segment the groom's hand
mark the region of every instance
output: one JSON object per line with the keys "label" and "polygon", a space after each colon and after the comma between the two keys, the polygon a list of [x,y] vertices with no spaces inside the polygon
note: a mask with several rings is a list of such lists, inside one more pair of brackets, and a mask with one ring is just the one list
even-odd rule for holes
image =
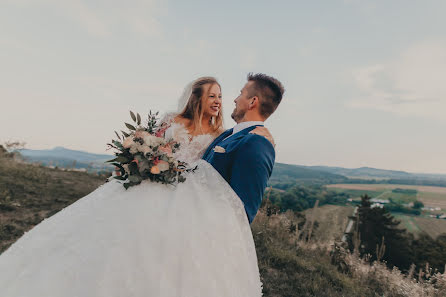
{"label": "groom's hand", "polygon": [[256,134],[262,136],[263,136],[268,140],[270,141],[273,146],[274,147],[275,147],[275,143],[273,138],[268,129],[260,126],[261,127],[257,127],[249,133]]}

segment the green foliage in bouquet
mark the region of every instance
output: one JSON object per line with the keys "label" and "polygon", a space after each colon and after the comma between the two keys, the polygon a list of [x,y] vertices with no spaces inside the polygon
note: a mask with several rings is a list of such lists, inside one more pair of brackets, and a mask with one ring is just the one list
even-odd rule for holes
{"label": "green foliage in bouquet", "polygon": [[122,135],[115,131],[117,139],[107,144],[109,147],[116,150],[114,159],[107,161],[119,169],[120,174],[114,178],[125,182],[123,184],[127,190],[130,186],[138,185],[144,180],[148,180],[165,184],[175,184],[179,182],[184,182],[185,178],[182,174],[190,170],[187,163],[174,159],[173,154],[179,149],[180,144],[171,139],[164,139],[164,133],[167,128],[166,124],[159,124],[158,113],[149,112],[146,126],[141,125],[141,116],[130,111],[130,116],[135,124],[124,123],[129,132],[121,131]]}

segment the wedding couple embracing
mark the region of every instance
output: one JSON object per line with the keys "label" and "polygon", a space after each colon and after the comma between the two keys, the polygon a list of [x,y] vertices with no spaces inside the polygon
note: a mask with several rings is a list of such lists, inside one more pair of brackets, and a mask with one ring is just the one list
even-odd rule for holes
{"label": "wedding couple embracing", "polygon": [[109,296],[124,297],[137,296],[160,297],[253,297],[263,295],[254,243],[250,226],[259,208],[267,182],[273,170],[275,155],[273,140],[263,123],[277,109],[285,89],[277,79],[263,74],[248,74],[247,82],[236,99],[232,117],[237,124],[232,129],[224,130],[222,126],[222,97],[220,84],[212,77],[199,78],[187,86],[177,112],[168,114],[163,118],[164,136],[181,144],[174,157],[197,167],[195,171],[186,173],[186,181],[173,186],[147,181],[126,190],[118,180],[112,179],[91,193],[36,226],[22,237],[0,256],[0,297],[72,297]]}

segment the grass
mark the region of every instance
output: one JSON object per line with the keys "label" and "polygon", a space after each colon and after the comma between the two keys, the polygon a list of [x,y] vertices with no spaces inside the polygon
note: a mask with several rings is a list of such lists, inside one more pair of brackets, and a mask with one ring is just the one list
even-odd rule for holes
{"label": "grass", "polygon": [[287,231],[291,222],[297,224],[299,219],[291,213],[269,216],[261,209],[251,226],[256,246],[260,272],[263,285],[263,297],[319,296],[331,297],[352,296],[375,296],[373,290],[359,285],[357,280],[353,279],[349,276],[338,271],[337,267],[331,264],[331,259],[326,245],[320,244],[309,244],[301,245],[297,244],[297,233]]}
{"label": "grass", "polygon": [[419,234],[423,230],[414,219],[415,219],[415,217],[402,214],[392,214],[395,218],[401,222],[400,226],[410,232],[416,235],[417,234]]}
{"label": "grass", "polygon": [[338,188],[334,187],[331,186],[331,184],[328,188],[333,191],[337,192],[338,193],[345,193],[349,195],[354,199],[358,199],[363,195],[367,193],[370,197],[375,198],[383,193],[381,191],[363,190]]}
{"label": "grass", "polygon": [[[389,270],[385,264],[379,262],[369,263],[353,254],[347,252],[341,248],[333,249],[330,243],[324,243],[315,231],[313,241],[303,242],[299,235],[301,230],[293,231],[290,226],[299,224],[301,219],[290,211],[286,213],[267,216],[265,209],[261,209],[251,226],[255,242],[261,277],[264,297],[303,297],[317,296],[332,297],[371,297],[384,296],[389,297],[430,296],[435,297],[446,296],[446,274],[437,274],[433,276],[429,280],[418,282],[403,274],[397,269]],[[323,206],[324,210],[315,212],[317,221],[323,221],[326,217],[319,217],[327,214],[347,212],[348,208]],[[337,221],[336,216],[332,216],[332,222]]]}
{"label": "grass", "polygon": [[380,194],[380,195],[375,198],[379,199],[383,199],[388,200],[392,199],[393,202],[400,203],[408,203],[417,201],[417,194],[413,194],[397,193],[391,191],[393,190],[385,190],[385,191]]}
{"label": "grass", "polygon": [[[332,243],[341,239],[344,233],[345,228],[347,224],[348,216],[352,215],[354,207],[350,206],[324,205],[315,209],[314,214],[316,218],[317,223],[317,227],[313,231],[314,239],[320,242]],[[307,218],[313,213],[313,209],[309,209],[305,211]]]}
{"label": "grass", "polygon": [[433,238],[435,238],[442,234],[446,233],[446,220],[435,219],[433,218],[416,217],[412,217],[412,219],[418,227],[429,235]]}

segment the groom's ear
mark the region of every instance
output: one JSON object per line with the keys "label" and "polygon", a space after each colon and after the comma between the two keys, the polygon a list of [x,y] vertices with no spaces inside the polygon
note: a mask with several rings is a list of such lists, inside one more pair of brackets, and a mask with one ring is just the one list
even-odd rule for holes
{"label": "groom's ear", "polygon": [[254,109],[255,108],[260,104],[259,99],[259,97],[258,96],[254,96],[248,100],[250,100],[250,101],[248,106],[250,110]]}

